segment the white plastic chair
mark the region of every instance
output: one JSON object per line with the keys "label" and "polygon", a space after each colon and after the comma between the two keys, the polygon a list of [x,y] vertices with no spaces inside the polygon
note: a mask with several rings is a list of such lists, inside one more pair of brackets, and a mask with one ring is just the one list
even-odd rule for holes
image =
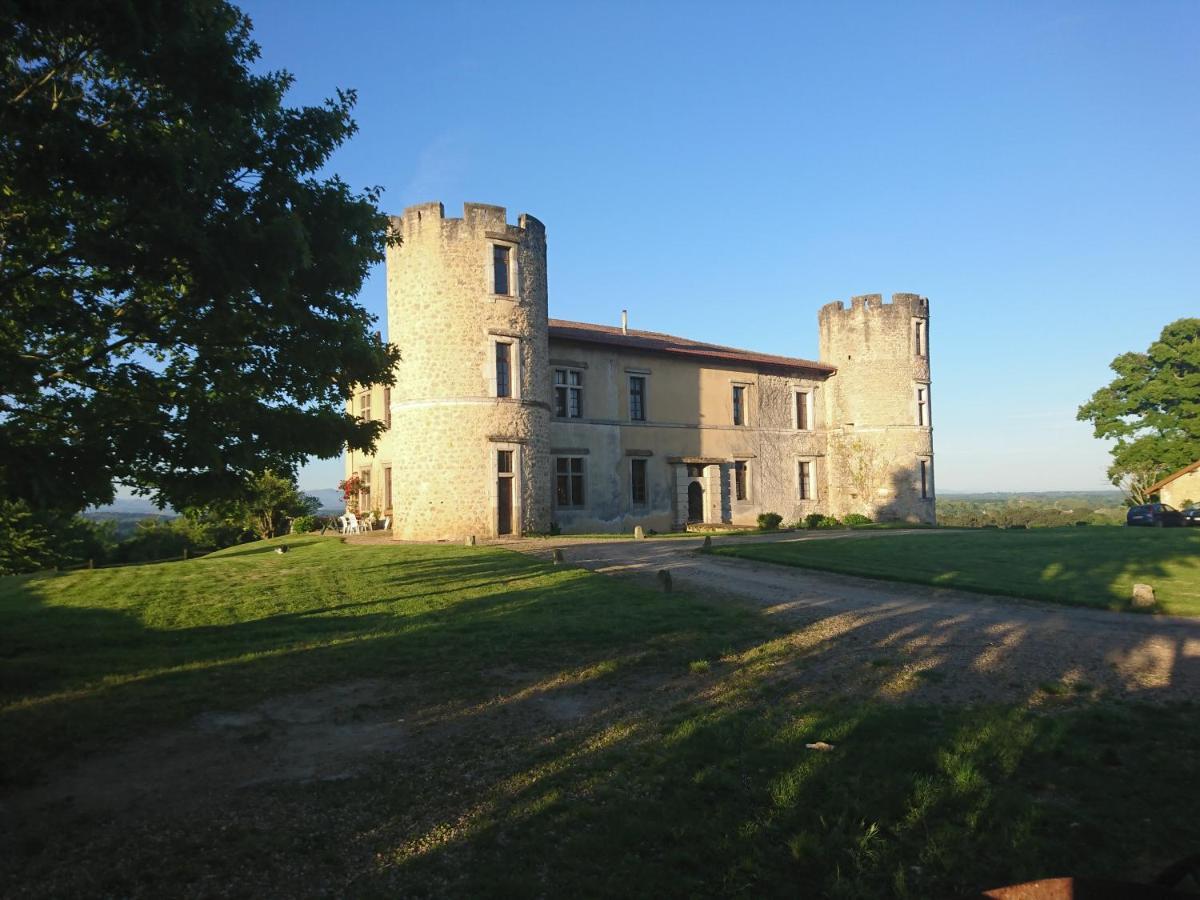
{"label": "white plastic chair", "polygon": [[351,513],[347,515],[348,522],[347,527],[347,533],[356,534],[360,533],[361,527],[359,522],[355,514]]}

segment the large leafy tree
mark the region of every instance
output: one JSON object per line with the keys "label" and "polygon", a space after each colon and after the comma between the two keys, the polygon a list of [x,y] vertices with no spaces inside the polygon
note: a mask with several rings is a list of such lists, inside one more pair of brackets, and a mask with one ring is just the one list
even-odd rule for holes
{"label": "large leafy tree", "polygon": [[1123,485],[1135,501],[1145,501],[1145,490],[1159,478],[1200,458],[1200,318],[1183,318],[1168,325],[1145,353],[1124,353],[1110,364],[1117,377],[1079,408],[1078,419],[1092,422],[1096,437],[1116,440],[1112,450],[1113,463],[1107,471],[1114,484]]}
{"label": "large leafy tree", "polygon": [[358,192],[321,172],[333,151],[354,133],[352,92],[342,92],[319,107],[286,107],[289,74],[253,72],[258,53],[247,17],[221,0],[0,0],[0,498],[43,509],[71,510],[111,500],[114,480],[180,508],[234,495],[262,471],[290,472],[307,457],[371,447],[382,425],[357,421],[344,409],[354,385],[387,382],[398,353],[372,336],[373,319],[354,302],[369,266],[381,259],[388,232],[375,189]]}

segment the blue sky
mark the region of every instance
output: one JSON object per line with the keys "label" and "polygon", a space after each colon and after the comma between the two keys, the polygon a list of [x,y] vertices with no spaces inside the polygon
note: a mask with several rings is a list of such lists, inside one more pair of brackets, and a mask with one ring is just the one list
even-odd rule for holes
{"label": "blue sky", "polygon": [[[1077,406],[1111,378],[1107,364],[1120,352],[1145,349],[1168,321],[1200,313],[1200,103],[1200,5],[1193,3],[798,4],[246,3],[266,67],[295,74],[291,103],[317,103],[337,87],[357,89],[359,134],[336,154],[330,168],[355,186],[381,185],[387,210],[439,199],[456,215],[466,199],[536,214],[548,227],[551,313],[557,317],[615,324],[626,307],[634,326],[781,354],[816,357],[816,310],[825,302],[863,293],[918,292],[930,298],[935,442],[939,491],[1106,488],[1107,451],[1074,416]],[[331,487],[341,476],[341,461],[317,461],[301,471],[303,488]],[[383,320],[385,290],[382,269],[366,283],[360,301]]]}

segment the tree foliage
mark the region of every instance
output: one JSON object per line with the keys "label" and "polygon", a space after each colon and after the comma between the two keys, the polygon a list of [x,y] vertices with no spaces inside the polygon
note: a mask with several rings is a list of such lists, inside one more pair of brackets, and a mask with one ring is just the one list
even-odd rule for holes
{"label": "tree foliage", "polygon": [[373,338],[373,319],[354,302],[363,280],[387,242],[387,219],[377,209],[378,189],[354,192],[338,178],[319,175],[334,150],[354,133],[352,92],[340,92],[321,106],[285,107],[290,75],[252,71],[258,53],[247,17],[221,0],[85,0],[68,4],[29,0],[0,0],[0,463],[0,497],[43,509],[73,510],[112,500],[114,480],[179,508],[234,494],[253,475],[270,469],[290,473],[305,459],[372,447],[382,424],[356,421],[344,408],[354,385],[389,382],[398,352]]}
{"label": "tree foliage", "polygon": [[1143,498],[1147,488],[1161,477],[1200,458],[1200,318],[1186,318],[1170,323],[1146,352],[1121,354],[1110,365],[1118,377],[1095,393],[1078,411],[1078,420],[1092,422],[1095,437],[1115,440],[1108,477],[1135,499]]}

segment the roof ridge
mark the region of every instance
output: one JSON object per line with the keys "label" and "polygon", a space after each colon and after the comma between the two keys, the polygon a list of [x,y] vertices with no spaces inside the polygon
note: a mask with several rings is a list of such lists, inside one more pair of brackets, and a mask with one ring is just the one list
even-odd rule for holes
{"label": "roof ridge", "polygon": [[762,350],[753,350],[742,347],[731,347],[726,344],[698,341],[694,338],[668,334],[664,331],[648,331],[641,329],[630,329],[622,330],[619,325],[603,325],[591,322],[573,322],[569,319],[550,319],[550,328],[571,328],[598,329],[608,335],[624,337],[653,337],[688,344],[693,348],[700,348],[716,350],[725,350],[729,353],[736,353],[752,356],[765,360],[770,359],[783,360],[833,371],[835,367],[817,360],[804,359],[803,356],[786,356],[776,353],[767,353]]}

